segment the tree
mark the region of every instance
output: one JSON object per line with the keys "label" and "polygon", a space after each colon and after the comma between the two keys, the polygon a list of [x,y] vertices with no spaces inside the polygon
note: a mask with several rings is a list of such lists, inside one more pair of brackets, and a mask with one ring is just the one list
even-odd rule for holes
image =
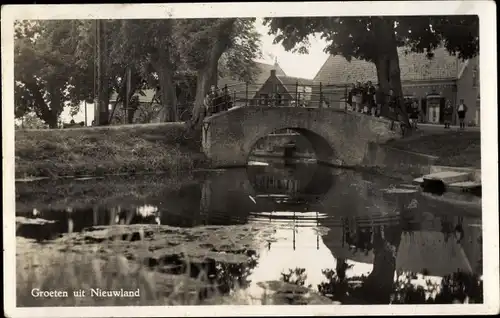
{"label": "tree", "polygon": [[[403,98],[400,74],[398,47],[407,47],[409,51],[424,53],[431,59],[433,50],[442,44],[451,53],[462,59],[467,59],[473,57],[479,53],[479,20],[477,16],[406,16],[399,17],[385,16],[343,17],[318,17],[268,18],[264,19],[264,24],[270,27],[269,34],[275,35],[274,43],[281,43],[286,50],[307,53],[309,36],[318,34],[328,42],[325,52],[335,55],[343,55],[349,62],[353,57],[375,63],[377,71],[378,82],[385,91],[391,87],[400,98],[400,104],[403,105]],[[403,121],[410,127],[406,109],[402,107]]]}
{"label": "tree", "polygon": [[[101,109],[100,124],[107,124],[111,122],[114,116],[117,105],[125,101],[128,102],[136,91],[143,86],[143,79],[141,71],[141,63],[136,56],[127,56],[125,50],[126,46],[130,41],[123,42],[121,33],[122,21],[116,20],[100,20],[101,32],[97,32],[98,29],[97,20],[83,20],[80,29],[80,36],[78,44],[77,57],[77,62],[85,73],[84,81],[71,86],[71,98],[79,102],[86,99],[89,102],[98,97],[100,99],[99,104]],[[102,75],[99,83],[98,71],[99,61],[97,47],[98,49],[97,41],[100,33],[100,38]],[[125,97],[126,89],[126,77],[128,67],[131,71],[131,82],[129,94]],[[108,114],[108,106],[110,103],[110,98],[114,92],[119,93],[110,112]]]}
{"label": "tree", "polygon": [[[56,128],[59,117],[66,103],[70,101],[68,89],[70,83],[79,81],[82,73],[75,60],[75,55],[77,47],[78,29],[78,21],[64,20],[57,21],[51,20],[39,20],[35,21],[24,21],[16,23],[15,30],[14,69],[15,91],[15,115],[17,119],[32,111],[51,128]],[[72,107],[79,107],[73,103]]]}
{"label": "tree", "polygon": [[[157,89],[157,96],[163,106],[160,121],[174,121],[178,119],[177,108],[177,98],[181,95],[185,97],[185,90],[196,86],[198,99],[194,104],[200,106],[210,84],[215,84],[218,72],[225,75],[229,73],[240,79],[252,78],[255,67],[253,59],[259,56],[259,38],[250,19],[160,19],[156,20],[100,20],[101,32],[97,32],[96,20],[30,21],[18,24],[16,30],[16,117],[32,110],[41,118],[55,126],[65,104],[70,104],[77,112],[81,101],[91,102],[99,96],[100,124],[108,124],[114,118],[117,105],[127,106],[127,122],[131,123],[138,108],[132,101],[133,95],[145,89]],[[116,91],[117,97],[109,115],[108,108],[111,95]],[[97,46],[103,50],[98,60]],[[223,54],[224,58],[219,68],[219,59]],[[96,76],[100,69],[103,76]],[[127,84],[127,73],[131,75]],[[193,86],[190,79],[196,79]]]}
{"label": "tree", "polygon": [[218,67],[218,77],[231,77],[237,80],[247,82],[252,82],[257,74],[259,70],[255,61],[256,58],[261,58],[262,54],[260,48],[260,35],[255,28],[253,19],[245,19],[239,21],[239,27],[236,31],[237,35],[232,44],[220,57]]}
{"label": "tree", "polygon": [[[122,22],[120,43],[123,43],[119,49],[122,54],[143,65],[142,75],[154,74],[147,82],[151,86],[159,88],[159,96],[166,112],[161,120],[169,121],[176,120],[178,116],[176,109],[179,90],[190,88],[190,77],[196,78],[196,94],[194,105],[193,114],[199,114],[199,110],[209,86],[217,83],[217,76],[232,73],[239,78],[247,78],[252,76],[252,66],[255,67],[254,58],[258,57],[259,51],[259,38],[250,19],[164,19],[160,20],[127,20]],[[222,62],[219,68],[219,59],[224,56]]]}
{"label": "tree", "polygon": [[[191,127],[200,127],[203,111],[203,100],[211,85],[217,84],[217,76],[231,73],[238,79],[247,79],[255,75],[255,64],[252,60],[260,56],[259,37],[254,28],[254,18],[221,18],[214,19],[184,20],[182,24],[186,38],[182,45],[181,50],[186,57],[187,63],[197,75],[196,92],[191,121]],[[221,60],[221,68],[218,67]]]}
{"label": "tree", "polygon": [[[147,82],[153,85],[156,80],[162,93],[160,97],[163,108],[162,121],[176,121],[178,116],[177,111],[177,103],[174,79],[175,72],[180,69],[183,63],[176,44],[182,40],[182,34],[179,30],[179,20],[171,19],[160,19],[156,20],[121,20],[119,48],[115,51],[121,53],[122,58],[128,57],[136,65],[130,66],[136,69],[136,78],[143,78],[136,82],[144,84]],[[145,79],[154,73],[153,78]]]}

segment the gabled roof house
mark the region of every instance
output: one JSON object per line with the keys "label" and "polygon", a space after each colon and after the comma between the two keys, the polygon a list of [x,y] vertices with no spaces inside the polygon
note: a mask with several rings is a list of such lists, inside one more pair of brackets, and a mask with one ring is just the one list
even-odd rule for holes
{"label": "gabled roof house", "polygon": [[[466,122],[472,124],[479,125],[479,57],[475,57],[469,60],[463,61],[456,56],[450,55],[444,47],[439,47],[434,52],[434,57],[429,60],[425,54],[409,52],[404,48],[399,48],[399,60],[403,92],[408,99],[413,99],[419,104],[422,122],[440,123],[443,121],[442,110],[447,100],[456,106],[462,98],[468,107]],[[363,60],[353,59],[349,62],[343,57],[339,55],[329,57],[314,78],[313,98],[319,98],[319,83],[321,83],[323,95],[335,107],[343,108],[345,103],[344,99],[347,91],[351,85],[358,81],[365,82],[370,81],[377,84],[377,76],[375,64]]]}

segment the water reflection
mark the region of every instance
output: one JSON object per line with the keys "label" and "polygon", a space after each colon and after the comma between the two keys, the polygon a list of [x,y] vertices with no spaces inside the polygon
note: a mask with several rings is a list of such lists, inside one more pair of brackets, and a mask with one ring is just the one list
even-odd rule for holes
{"label": "water reflection", "polygon": [[[257,298],[263,293],[260,283],[280,279],[290,281],[292,276],[307,273],[307,280],[299,281],[326,295],[346,295],[350,293],[368,303],[404,302],[405,296],[398,296],[398,286],[410,284],[420,296],[421,290],[417,287],[427,280],[442,286],[443,278],[456,272],[482,274],[481,237],[481,210],[422,195],[415,187],[398,184],[392,180],[366,174],[332,169],[317,165],[297,164],[293,166],[253,165],[245,169],[233,169],[200,177],[198,184],[172,189],[158,189],[152,197],[136,199],[133,204],[75,207],[69,206],[64,210],[54,210],[46,206],[36,206],[30,212],[18,211],[18,216],[27,218],[33,222],[19,222],[17,235],[41,240],[49,240],[68,232],[78,232],[88,227],[100,225],[145,223],[187,227],[215,225],[257,224],[276,228],[275,236],[245,264],[227,264],[211,260],[190,264],[189,272],[194,276],[205,272],[209,282],[222,291],[231,290],[234,280]],[[181,259],[172,259],[162,265],[163,271],[175,274],[188,271]],[[405,273],[412,273],[404,283],[397,283]],[[348,303],[344,296],[334,296]],[[424,294],[431,292],[422,286]],[[45,219],[51,222],[34,222]],[[413,293],[406,287],[405,293]]]}

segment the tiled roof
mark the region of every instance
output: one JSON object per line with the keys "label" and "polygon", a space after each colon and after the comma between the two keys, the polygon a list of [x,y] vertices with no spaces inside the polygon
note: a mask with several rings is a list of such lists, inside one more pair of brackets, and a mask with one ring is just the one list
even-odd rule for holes
{"label": "tiled roof", "polygon": [[285,86],[295,86],[296,84],[297,83],[302,86],[312,86],[313,84],[313,80],[309,79],[295,77],[287,76],[283,76],[277,75],[277,76]]}
{"label": "tiled roof", "polygon": [[[434,57],[429,60],[425,54],[413,53],[405,54],[405,48],[398,48],[399,53],[401,76],[402,81],[409,81],[457,79],[458,74],[464,63],[458,57],[452,56],[447,52],[445,48],[439,48],[434,51]],[[339,55],[335,56],[331,55],[327,60],[314,79],[314,83],[339,84],[350,84],[359,81],[365,82],[368,81],[376,82],[377,78],[376,69],[373,63],[362,60],[352,59],[350,63],[343,57]]]}
{"label": "tiled roof", "polygon": [[[279,65],[274,65],[260,62],[256,62],[258,70],[255,76],[253,83],[249,84],[248,90],[249,92],[249,96],[253,96],[267,80],[271,74],[271,70],[276,69],[276,75],[286,76],[285,72],[281,68]],[[221,88],[227,85],[230,90],[236,93],[236,97],[245,98],[246,94],[246,83],[242,81],[236,80],[230,77],[225,77],[218,80],[218,87]]]}
{"label": "tiled roof", "polygon": [[283,85],[290,94],[294,95],[296,91],[297,88],[300,93],[304,89],[296,87],[298,82],[299,87],[300,86],[310,86],[312,89],[313,81],[309,79],[287,76],[281,76],[277,75],[277,77],[283,84]]}

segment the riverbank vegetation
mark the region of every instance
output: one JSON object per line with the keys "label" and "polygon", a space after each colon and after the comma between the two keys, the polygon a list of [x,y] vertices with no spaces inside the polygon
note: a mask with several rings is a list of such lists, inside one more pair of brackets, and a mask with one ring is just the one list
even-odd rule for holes
{"label": "riverbank vegetation", "polygon": [[387,144],[393,147],[399,149],[435,156],[439,158],[436,162],[437,165],[461,167],[470,167],[481,168],[481,140],[479,131],[458,131],[442,133],[430,133],[419,135],[417,130],[417,135],[406,139],[393,140]]}
{"label": "riverbank vegetation", "polygon": [[202,164],[205,156],[200,151],[200,138],[185,139],[185,127],[183,123],[164,123],[162,124],[132,125],[68,129],[38,130],[18,130],[15,134],[15,178],[38,177],[77,176],[88,175],[102,176],[108,174],[129,174],[151,172],[173,172],[190,170]]}

